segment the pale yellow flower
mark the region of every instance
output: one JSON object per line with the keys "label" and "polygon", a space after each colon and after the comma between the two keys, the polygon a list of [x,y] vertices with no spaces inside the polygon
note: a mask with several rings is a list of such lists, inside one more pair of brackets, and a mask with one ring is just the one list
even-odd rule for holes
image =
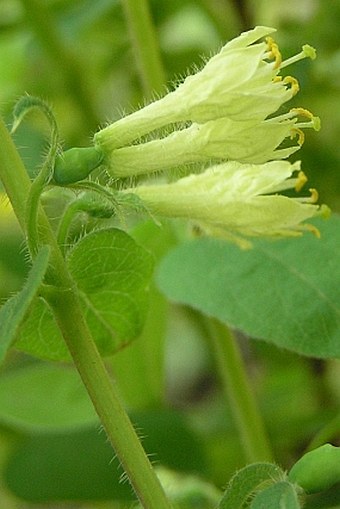
{"label": "pale yellow flower", "polygon": [[[216,119],[202,124],[194,123],[190,127],[174,132],[166,137],[114,150],[106,160],[107,170],[112,176],[121,177],[151,173],[194,162],[203,163],[225,160],[236,160],[240,162],[255,163],[263,163],[271,160],[285,158],[298,150],[303,142],[304,137],[302,129],[308,127],[319,129],[319,119],[306,110],[300,109],[293,109],[290,113],[262,121],[253,120],[243,121],[238,121],[227,118]],[[278,148],[287,137],[294,138],[294,142],[284,148]]]}
{"label": "pale yellow flower", "polygon": [[285,161],[272,161],[261,165],[245,164],[233,161],[211,167],[200,174],[193,174],[170,184],[144,185],[126,191],[137,194],[143,201],[152,214],[172,218],[185,218],[193,221],[209,233],[239,240],[242,246],[242,238],[256,236],[297,236],[308,230],[317,233],[316,228],[303,222],[328,211],[327,207],[316,205],[317,192],[311,189],[311,196],[292,198],[276,193],[295,188],[298,192],[306,180],[298,162],[291,164]]}
{"label": "pale yellow flower", "polygon": [[[276,31],[272,28],[259,26],[228,42],[221,50],[207,62],[201,71],[187,77],[173,92],[99,131],[94,138],[95,144],[106,153],[128,144],[146,134],[167,125],[180,122],[189,122],[203,123],[224,117],[239,121],[262,121],[295,95],[299,89],[297,80],[289,76],[282,78],[279,74],[281,69],[303,58],[315,58],[315,50],[306,44],[300,53],[285,61],[282,60],[278,47],[269,35]],[[262,38],[267,36],[266,41],[258,42]]]}

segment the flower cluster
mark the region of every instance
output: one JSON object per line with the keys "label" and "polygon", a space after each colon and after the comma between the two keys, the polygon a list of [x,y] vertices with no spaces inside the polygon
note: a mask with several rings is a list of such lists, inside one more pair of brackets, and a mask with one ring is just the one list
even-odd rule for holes
{"label": "flower cluster", "polygon": [[[299,84],[293,76],[281,76],[281,70],[303,58],[315,58],[315,50],[306,44],[300,53],[286,60],[282,60],[281,54],[271,35],[275,30],[267,27],[256,27],[226,44],[219,53],[212,57],[198,73],[189,76],[171,93],[96,133],[94,137],[95,148],[101,153],[108,172],[113,178],[148,174],[195,163],[201,166],[202,173],[188,176],[170,184],[138,186],[127,191],[137,194],[154,213],[170,217],[185,217],[196,221],[207,231],[217,234],[249,236],[256,235],[295,235],[312,228],[302,222],[326,210],[314,204],[316,195],[313,190],[311,198],[290,198],[276,193],[293,187],[299,192],[304,176],[294,177],[299,165],[282,161],[300,148],[304,140],[304,128],[320,129],[319,119],[303,108],[294,108],[285,113],[275,114],[278,109],[298,92]],[[159,129],[171,126],[172,133],[161,135]],[[155,136],[151,141],[144,138],[151,133]]]}

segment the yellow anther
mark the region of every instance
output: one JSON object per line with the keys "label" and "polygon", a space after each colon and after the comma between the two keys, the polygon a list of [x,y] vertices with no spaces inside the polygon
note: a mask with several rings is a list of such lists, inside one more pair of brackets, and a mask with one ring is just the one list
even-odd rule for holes
{"label": "yellow anther", "polygon": [[318,191],[314,188],[310,188],[309,191],[311,194],[310,199],[310,203],[316,203],[318,201],[319,197]]}
{"label": "yellow anther", "polygon": [[271,80],[275,83],[280,82],[282,82],[283,79],[282,76],[276,76]]}
{"label": "yellow anther", "polygon": [[320,232],[315,226],[308,223],[309,224],[304,224],[304,229],[308,230],[309,231],[313,234],[318,238],[320,238],[321,237]]}
{"label": "yellow anther", "polygon": [[[319,196],[317,190],[313,188],[310,188],[309,191],[312,194],[309,196],[307,196],[296,198],[300,203],[311,203],[313,204],[317,202],[319,198]],[[298,181],[294,189],[297,189],[297,187],[299,184],[299,182]]]}
{"label": "yellow anther", "polygon": [[297,79],[291,76],[286,76],[285,78],[284,76],[283,82],[285,85],[289,85],[291,90],[292,94],[295,95],[299,92],[300,88],[299,83]]}
{"label": "yellow anther", "polygon": [[296,137],[294,136],[298,136],[298,140],[297,141],[298,145],[302,146],[304,142],[305,138],[304,132],[300,129],[296,127],[295,127],[291,129],[290,134],[291,132],[290,139],[292,139]]}
{"label": "yellow anther", "polygon": [[297,181],[295,187],[296,192],[299,192],[303,187],[308,180],[304,172],[303,171],[299,171],[297,178]]}
{"label": "yellow anther", "polygon": [[312,120],[315,118],[313,114],[308,110],[300,107],[296,108],[292,108],[290,111],[290,113],[292,113],[297,116],[301,116],[306,118],[310,120]]}
{"label": "yellow anther", "polygon": [[274,68],[279,69],[282,62],[282,56],[280,52],[277,43],[270,37],[266,37],[266,41],[268,48],[269,53],[268,57],[274,59],[275,63]]}

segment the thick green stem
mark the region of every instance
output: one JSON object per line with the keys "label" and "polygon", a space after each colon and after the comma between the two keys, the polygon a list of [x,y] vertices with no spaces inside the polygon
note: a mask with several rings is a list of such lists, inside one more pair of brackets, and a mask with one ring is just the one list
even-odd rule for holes
{"label": "thick green stem", "polygon": [[56,70],[63,78],[63,80],[77,107],[82,118],[83,125],[87,127],[87,133],[98,126],[98,117],[93,106],[93,98],[89,88],[87,75],[90,71],[86,71],[79,60],[72,52],[69,45],[67,45],[58,32],[57,25],[46,2],[42,0],[21,0],[25,10],[26,18],[33,30],[37,38],[53,64]]}
{"label": "thick green stem", "polygon": [[258,409],[252,390],[249,383],[241,355],[235,338],[230,330],[220,322],[214,319],[209,319],[206,323],[213,351],[225,393],[241,439],[247,462],[272,461],[272,455],[269,443],[261,416]]}
{"label": "thick green stem", "polygon": [[164,89],[164,85],[166,81],[165,74],[160,55],[159,47],[147,0],[122,0],[125,13],[128,24],[133,47],[143,86],[144,95],[150,98],[156,92],[160,93]]}
{"label": "thick green stem", "polygon": [[[69,274],[48,221],[42,209],[39,209],[39,231],[43,242],[51,246],[51,267],[47,275],[47,282],[55,288],[45,293],[52,308],[76,367],[79,372],[116,453],[132,485],[144,508],[149,509],[170,509],[170,505],[166,498],[158,479],[143,449],[135,431],[124,409],[119,400],[85,321],[74,284]],[[19,222],[24,231],[26,222],[26,203],[31,184],[25,169],[11,138],[2,120],[0,118],[0,176]]]}

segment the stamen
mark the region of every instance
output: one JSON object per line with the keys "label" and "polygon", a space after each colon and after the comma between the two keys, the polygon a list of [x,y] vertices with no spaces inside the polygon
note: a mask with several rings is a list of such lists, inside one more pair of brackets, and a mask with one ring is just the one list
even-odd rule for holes
{"label": "stamen", "polygon": [[299,197],[294,199],[298,201],[301,203],[310,203],[314,204],[318,201],[319,197],[317,190],[313,188],[310,188],[309,191],[312,194],[308,197]]}
{"label": "stamen", "polygon": [[296,192],[300,192],[303,187],[308,180],[304,172],[303,171],[299,171],[298,175],[296,180],[295,189]]}
{"label": "stamen", "polygon": [[296,128],[297,127],[301,129],[307,128],[311,128],[315,130],[315,131],[319,131],[321,127],[320,118],[318,117],[313,117],[311,121],[309,122],[300,122],[296,124]]}
{"label": "stamen", "polygon": [[312,47],[308,45],[304,45],[301,52],[296,55],[291,57],[286,60],[282,61],[281,65],[280,66],[281,69],[301,60],[307,58],[315,59],[316,57],[316,50]]}
{"label": "stamen", "polygon": [[288,121],[294,119],[294,123],[297,119],[293,117],[295,117],[294,113],[289,112],[284,114],[283,114],[276,117],[272,117],[265,120],[266,123],[275,123],[282,122],[287,120]]}
{"label": "stamen", "polygon": [[293,95],[295,95],[299,92],[300,88],[299,83],[297,79],[291,76],[287,76],[283,79],[283,83],[286,85],[290,85],[290,88]]}
{"label": "stamen", "polygon": [[303,108],[295,108],[291,109],[290,112],[288,112],[296,116],[301,116],[306,118],[310,120],[310,122],[300,122],[296,124],[296,127],[300,129],[307,128],[312,128],[316,131],[319,131],[321,127],[321,122],[319,117],[313,115],[310,111]]}
{"label": "stamen", "polygon": [[277,43],[270,37],[266,37],[266,42],[268,46],[268,52],[269,50],[268,58],[274,59],[275,63],[274,64],[274,68],[276,69],[280,68],[282,61],[282,56],[279,50]]}
{"label": "stamen", "polygon": [[318,191],[314,188],[310,188],[309,191],[311,194],[310,199],[310,203],[316,203],[318,201],[319,197]]}
{"label": "stamen", "polygon": [[299,107],[295,108],[290,109],[290,113],[292,113],[297,116],[302,116],[307,118],[311,120],[315,117],[313,115],[309,110]]}
{"label": "stamen", "polygon": [[297,143],[301,146],[303,145],[305,138],[305,136],[303,132],[300,128],[296,127],[295,127],[291,129],[290,134],[290,139],[292,139],[298,136],[298,140]]}
{"label": "stamen", "polygon": [[319,239],[321,236],[320,232],[315,226],[308,223],[303,225],[304,229],[310,232],[316,236]]}
{"label": "stamen", "polygon": [[[266,122],[281,122],[285,120],[292,120],[295,116],[295,121],[297,116],[303,116],[308,119],[314,122],[314,123],[318,121],[319,121],[318,117],[314,117],[312,113],[307,110],[303,108],[297,107],[299,108],[293,108],[288,112],[279,116],[266,119]],[[307,125],[310,127],[310,121]]]}

